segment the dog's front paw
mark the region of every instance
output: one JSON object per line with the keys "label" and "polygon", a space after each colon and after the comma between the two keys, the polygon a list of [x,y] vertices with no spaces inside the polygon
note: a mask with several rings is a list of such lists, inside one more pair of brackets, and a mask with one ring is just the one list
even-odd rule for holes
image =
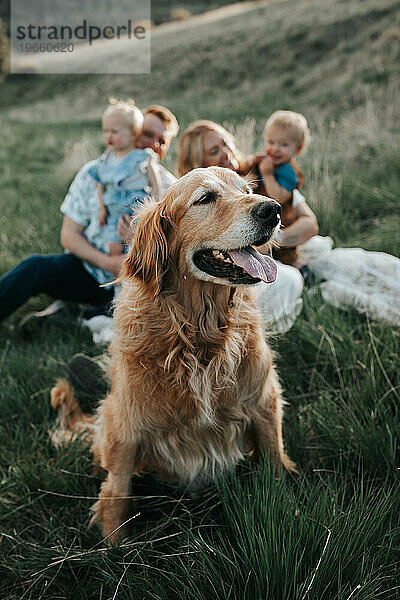
{"label": "dog's front paw", "polygon": [[119,542],[122,538],[127,536],[129,532],[126,522],[129,518],[129,499],[113,498],[111,494],[107,494],[107,497],[101,497],[105,492],[102,490],[99,500],[92,506],[91,511],[93,515],[90,521],[90,526],[97,525],[101,527],[104,537],[104,541],[109,544],[114,544]]}

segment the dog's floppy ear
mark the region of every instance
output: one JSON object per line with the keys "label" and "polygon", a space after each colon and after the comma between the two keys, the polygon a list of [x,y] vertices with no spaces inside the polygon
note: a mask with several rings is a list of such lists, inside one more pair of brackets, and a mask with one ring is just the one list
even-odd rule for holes
{"label": "dog's floppy ear", "polygon": [[148,289],[152,297],[156,296],[161,292],[163,277],[167,269],[168,257],[168,236],[171,225],[170,217],[167,210],[166,203],[163,201],[148,203],[142,208],[139,215],[139,219],[131,249],[127,258],[122,265],[121,278],[132,277],[139,279]]}

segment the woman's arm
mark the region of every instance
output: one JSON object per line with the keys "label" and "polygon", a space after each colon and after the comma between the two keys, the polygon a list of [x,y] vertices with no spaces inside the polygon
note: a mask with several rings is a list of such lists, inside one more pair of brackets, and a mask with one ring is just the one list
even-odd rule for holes
{"label": "woman's arm", "polygon": [[306,202],[301,202],[296,207],[296,220],[290,225],[280,231],[280,240],[279,245],[283,247],[294,247],[305,242],[313,236],[318,234],[319,229],[316,216]]}
{"label": "woman's arm", "polygon": [[102,269],[109,271],[117,276],[119,273],[120,267],[125,257],[124,254],[111,256],[100,251],[90,244],[83,235],[84,226],[77,223],[65,214],[63,221],[60,236],[61,245],[77,257],[90,263]]}

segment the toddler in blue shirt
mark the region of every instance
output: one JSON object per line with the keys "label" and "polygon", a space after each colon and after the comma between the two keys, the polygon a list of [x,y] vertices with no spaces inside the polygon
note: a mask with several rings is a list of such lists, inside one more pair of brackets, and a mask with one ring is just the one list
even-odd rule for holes
{"label": "toddler in blue shirt", "polygon": [[309,142],[310,136],[307,122],[303,115],[292,111],[280,110],[272,114],[267,121],[264,129],[265,141],[265,154],[259,161],[258,168],[266,194],[282,203],[291,198],[293,190],[300,187],[304,181],[300,170],[294,161],[295,156],[304,151]]}
{"label": "toddler in blue shirt", "polygon": [[91,165],[88,172],[97,183],[99,210],[99,225],[106,228],[105,232],[109,248],[109,254],[121,254],[123,250],[123,244],[117,233],[117,226],[119,218],[126,213],[134,215],[139,205],[150,195],[156,198],[160,195],[160,179],[158,169],[157,156],[150,148],[140,149],[136,148],[136,142],[142,131],[143,119],[142,113],[132,100],[124,102],[111,98],[110,103],[103,115],[102,121],[104,141],[109,149]]}
{"label": "toddler in blue shirt", "polygon": [[[303,175],[293,159],[304,150],[309,142],[310,135],[308,126],[305,117],[299,113],[285,110],[279,110],[272,114],[267,120],[264,131],[265,139],[265,155],[257,155],[252,159],[258,174],[258,179],[256,192],[274,199],[281,204],[281,219],[283,228],[287,228],[295,222],[298,216],[297,196],[295,190],[299,189],[303,182]],[[273,253],[274,257],[284,263],[300,268],[295,246],[276,248]]]}

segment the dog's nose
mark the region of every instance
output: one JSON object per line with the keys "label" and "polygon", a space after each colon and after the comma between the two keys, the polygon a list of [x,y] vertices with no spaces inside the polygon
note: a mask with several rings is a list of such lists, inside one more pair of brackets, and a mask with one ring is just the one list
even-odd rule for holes
{"label": "dog's nose", "polygon": [[262,202],[253,207],[251,212],[254,217],[265,225],[267,225],[273,228],[278,224],[280,220],[281,208],[280,204],[272,200],[273,201],[268,201]]}

